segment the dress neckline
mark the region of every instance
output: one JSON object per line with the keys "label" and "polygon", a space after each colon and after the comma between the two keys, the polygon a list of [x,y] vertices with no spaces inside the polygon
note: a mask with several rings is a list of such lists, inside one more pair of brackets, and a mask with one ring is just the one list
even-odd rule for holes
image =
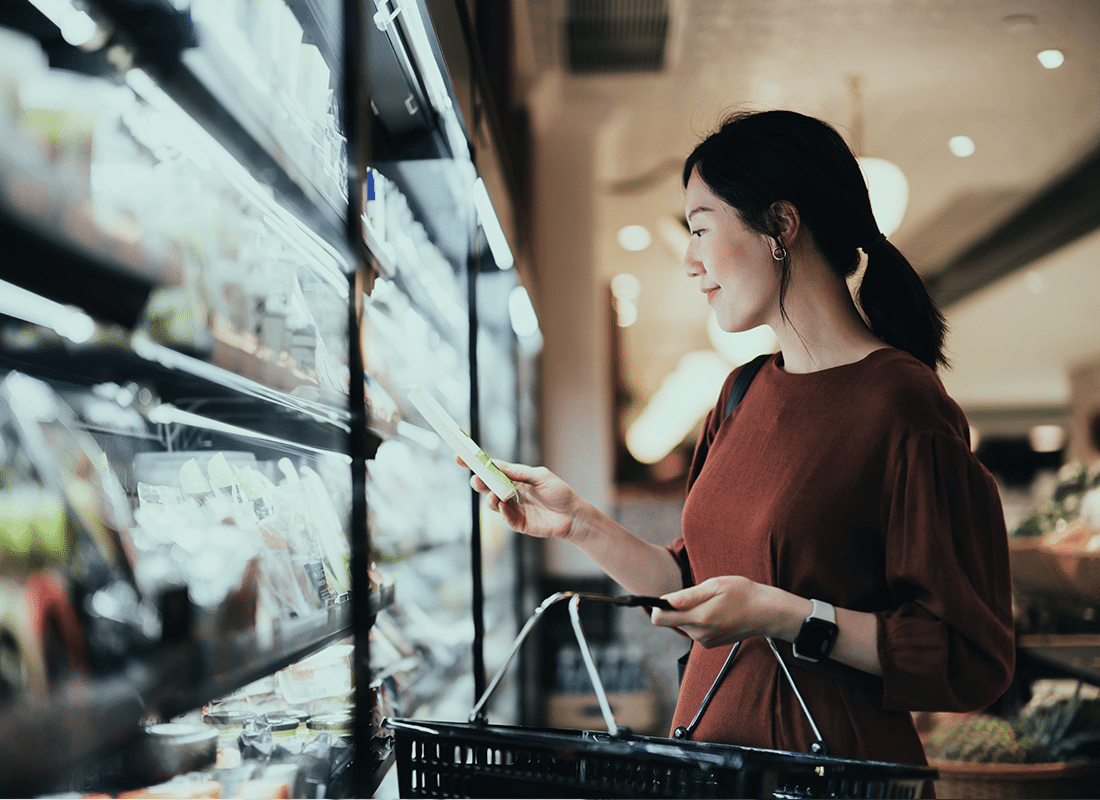
{"label": "dress neckline", "polygon": [[768,363],[774,372],[785,377],[790,380],[806,380],[811,379],[815,376],[827,377],[840,372],[867,365],[871,361],[876,360],[883,354],[901,352],[890,346],[883,346],[872,351],[858,360],[804,373],[792,373],[785,370],[782,365],[783,357],[781,350]]}

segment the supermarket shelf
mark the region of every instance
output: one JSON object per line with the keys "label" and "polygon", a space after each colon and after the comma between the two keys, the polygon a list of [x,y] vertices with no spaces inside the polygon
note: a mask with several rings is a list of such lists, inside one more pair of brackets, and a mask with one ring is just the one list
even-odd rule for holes
{"label": "supermarket shelf", "polygon": [[[344,453],[351,426],[349,410],[275,390],[200,359],[136,337],[134,349],[119,343],[81,346],[39,345],[25,349],[5,340],[0,368],[18,370],[36,377],[80,385],[134,382],[149,389],[163,405],[153,421],[205,427],[216,433],[244,437],[275,448]],[[375,449],[385,437],[378,431],[367,430],[368,445]]]}
{"label": "supermarket shelf", "polygon": [[249,113],[243,94],[233,83],[224,79],[226,65],[199,48],[184,54],[183,67],[166,82],[166,91],[195,119],[208,122],[207,128],[214,133],[220,144],[240,163],[248,165],[252,173],[263,177],[281,197],[293,206],[299,217],[309,219],[327,241],[334,243],[345,241],[346,196],[342,202],[309,177],[306,167],[297,163],[285,152],[276,135],[255,114]]}
{"label": "supermarket shelf", "polygon": [[[100,11],[116,25],[115,38],[107,45],[120,45],[130,51],[135,65],[150,71],[164,90],[219,141],[232,156],[271,187],[330,243],[346,242],[344,215],[347,188],[341,184],[334,195],[308,176],[309,170],[288,157],[277,136],[255,114],[255,109],[270,105],[271,98],[249,90],[249,82],[226,58],[218,58],[204,47],[204,33],[186,11],[178,11],[164,0],[136,5],[130,0],[94,0]],[[326,33],[319,45],[331,56],[339,55],[334,38],[332,4],[317,0],[295,0],[298,16],[326,22]]]}
{"label": "supermarket shelf", "polygon": [[[89,224],[58,225],[50,227],[21,215],[0,203],[0,238],[4,240],[5,256],[0,261],[0,279],[65,305],[78,305],[92,316],[130,329],[137,323],[151,291],[160,284],[159,279],[140,267],[142,260],[137,252],[124,247]],[[82,241],[68,234],[72,229],[85,233]]]}
{"label": "supermarket shelf", "polygon": [[[346,600],[316,614],[281,626],[268,643],[251,630],[226,634],[205,642],[188,642],[158,650],[146,659],[133,658],[117,676],[71,684],[48,702],[25,702],[0,710],[0,796],[25,796],[47,790],[75,767],[118,751],[139,731],[140,722],[151,714],[168,718],[193,709],[285,667],[352,632],[351,603]],[[371,606],[374,614],[394,600],[391,585],[372,595]]]}
{"label": "supermarket shelf", "polygon": [[[350,635],[352,620],[350,599],[345,600],[308,617],[282,623],[270,642],[262,641],[263,637],[251,630],[229,633],[211,640],[189,642],[181,647],[182,652],[167,651],[160,660],[161,668],[157,672],[162,676],[187,674],[188,670],[180,668],[186,664],[197,680],[190,684],[185,680],[160,680],[160,691],[154,691],[151,704],[167,719],[202,706],[213,698],[224,696],[239,688],[288,666],[337,639]],[[372,602],[372,611],[375,615],[382,602]]]}
{"label": "supermarket shelf", "polygon": [[344,64],[343,19],[341,15],[341,4],[339,0],[287,0],[287,4],[294,12],[305,30],[305,40],[319,48],[328,64]]}
{"label": "supermarket shelf", "polygon": [[1017,645],[1020,656],[1031,660],[1040,666],[1066,676],[1075,678],[1100,686],[1100,634],[1023,634],[1017,637]]}

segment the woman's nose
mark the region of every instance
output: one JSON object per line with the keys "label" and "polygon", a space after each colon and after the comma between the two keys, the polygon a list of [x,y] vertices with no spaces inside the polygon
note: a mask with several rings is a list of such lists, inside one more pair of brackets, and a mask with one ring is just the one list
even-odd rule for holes
{"label": "woman's nose", "polygon": [[683,257],[682,268],[686,277],[697,277],[705,272],[701,261],[694,257],[689,246]]}

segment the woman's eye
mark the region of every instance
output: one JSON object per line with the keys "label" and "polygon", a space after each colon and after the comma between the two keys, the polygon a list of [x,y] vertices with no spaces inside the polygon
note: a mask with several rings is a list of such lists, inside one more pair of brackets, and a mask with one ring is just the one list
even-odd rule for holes
{"label": "woman's eye", "polygon": [[690,233],[691,236],[696,236],[700,235],[703,231],[705,229],[695,229],[697,230],[692,230]]}

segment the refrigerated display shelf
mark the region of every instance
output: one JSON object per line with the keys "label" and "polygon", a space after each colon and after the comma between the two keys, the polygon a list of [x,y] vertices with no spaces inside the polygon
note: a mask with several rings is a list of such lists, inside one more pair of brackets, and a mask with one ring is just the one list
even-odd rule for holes
{"label": "refrigerated display shelf", "polygon": [[[15,211],[0,202],[0,237],[4,241],[5,255],[0,261],[0,279],[46,297],[64,305],[78,305],[93,316],[130,329],[137,324],[150,294],[161,282],[148,271],[135,250],[125,247],[87,225],[50,227]],[[88,234],[82,241],[68,233],[78,229]]]}
{"label": "refrigerated display shelf", "polygon": [[341,3],[337,0],[287,0],[287,4],[294,13],[305,30],[306,41],[318,47],[329,64],[342,64],[344,59],[343,46],[343,19],[341,15]]}
{"label": "refrigerated display shelf", "polygon": [[[352,632],[351,604],[346,599],[311,616],[282,623],[269,640],[252,630],[223,633],[205,641],[187,641],[159,648],[144,657],[133,657],[117,675],[71,682],[58,695],[47,701],[25,701],[0,710],[0,795],[21,796],[48,790],[78,765],[115,753],[136,735],[142,720],[154,714],[167,718],[188,712],[302,659]],[[391,584],[371,593],[371,609],[373,615],[393,602],[393,588]]]}
{"label": "refrigerated display shelf", "polygon": [[[9,340],[5,344],[0,369],[12,369],[47,378],[86,385],[115,381],[120,374],[149,389],[156,399],[186,413],[199,415],[209,421],[217,420],[224,413],[230,421],[221,429],[230,434],[230,427],[240,428],[241,435],[264,434],[273,444],[282,441],[292,443],[300,448],[342,452],[351,429],[350,415],[347,409],[309,400],[276,390],[195,357],[138,337],[131,340],[133,348],[121,342],[63,346],[60,342],[21,349]],[[375,448],[384,438],[377,432],[367,431],[368,441]],[[170,422],[172,410],[161,411],[161,421]],[[246,413],[250,405],[254,413]]]}
{"label": "refrigerated display shelf", "polygon": [[[448,342],[465,341],[466,331],[456,329],[443,314],[441,309],[436,308],[430,300],[424,296],[424,292],[417,290],[402,273],[400,269],[391,276],[385,276],[400,291],[413,309],[442,337]],[[367,302],[372,302],[368,297]]]}
{"label": "refrigerated display shelf", "polygon": [[232,76],[232,61],[216,57],[200,48],[184,52],[180,70],[165,80],[166,91],[194,118],[211,122],[221,144],[240,162],[246,164],[281,196],[291,202],[299,214],[314,223],[327,241],[343,241],[346,209],[346,195],[342,202],[324,185],[310,175],[311,168],[287,151],[280,139],[281,135],[264,122],[244,88],[245,78]]}
{"label": "refrigerated display shelf", "polygon": [[[311,166],[289,157],[276,132],[257,116],[257,109],[270,105],[270,99],[248,91],[248,81],[234,66],[231,59],[219,59],[204,45],[202,28],[192,20],[189,12],[178,10],[164,0],[136,2],[132,0],[94,0],[91,7],[115,26],[109,45],[116,53],[110,60],[121,72],[133,66],[149,71],[172,98],[214,135],[230,154],[273,189],[330,242],[345,242],[346,182],[327,189],[310,177]],[[290,4],[298,16],[326,20],[326,33],[320,46],[331,56],[339,56],[342,49],[335,46],[332,16],[318,0],[296,0]]]}

